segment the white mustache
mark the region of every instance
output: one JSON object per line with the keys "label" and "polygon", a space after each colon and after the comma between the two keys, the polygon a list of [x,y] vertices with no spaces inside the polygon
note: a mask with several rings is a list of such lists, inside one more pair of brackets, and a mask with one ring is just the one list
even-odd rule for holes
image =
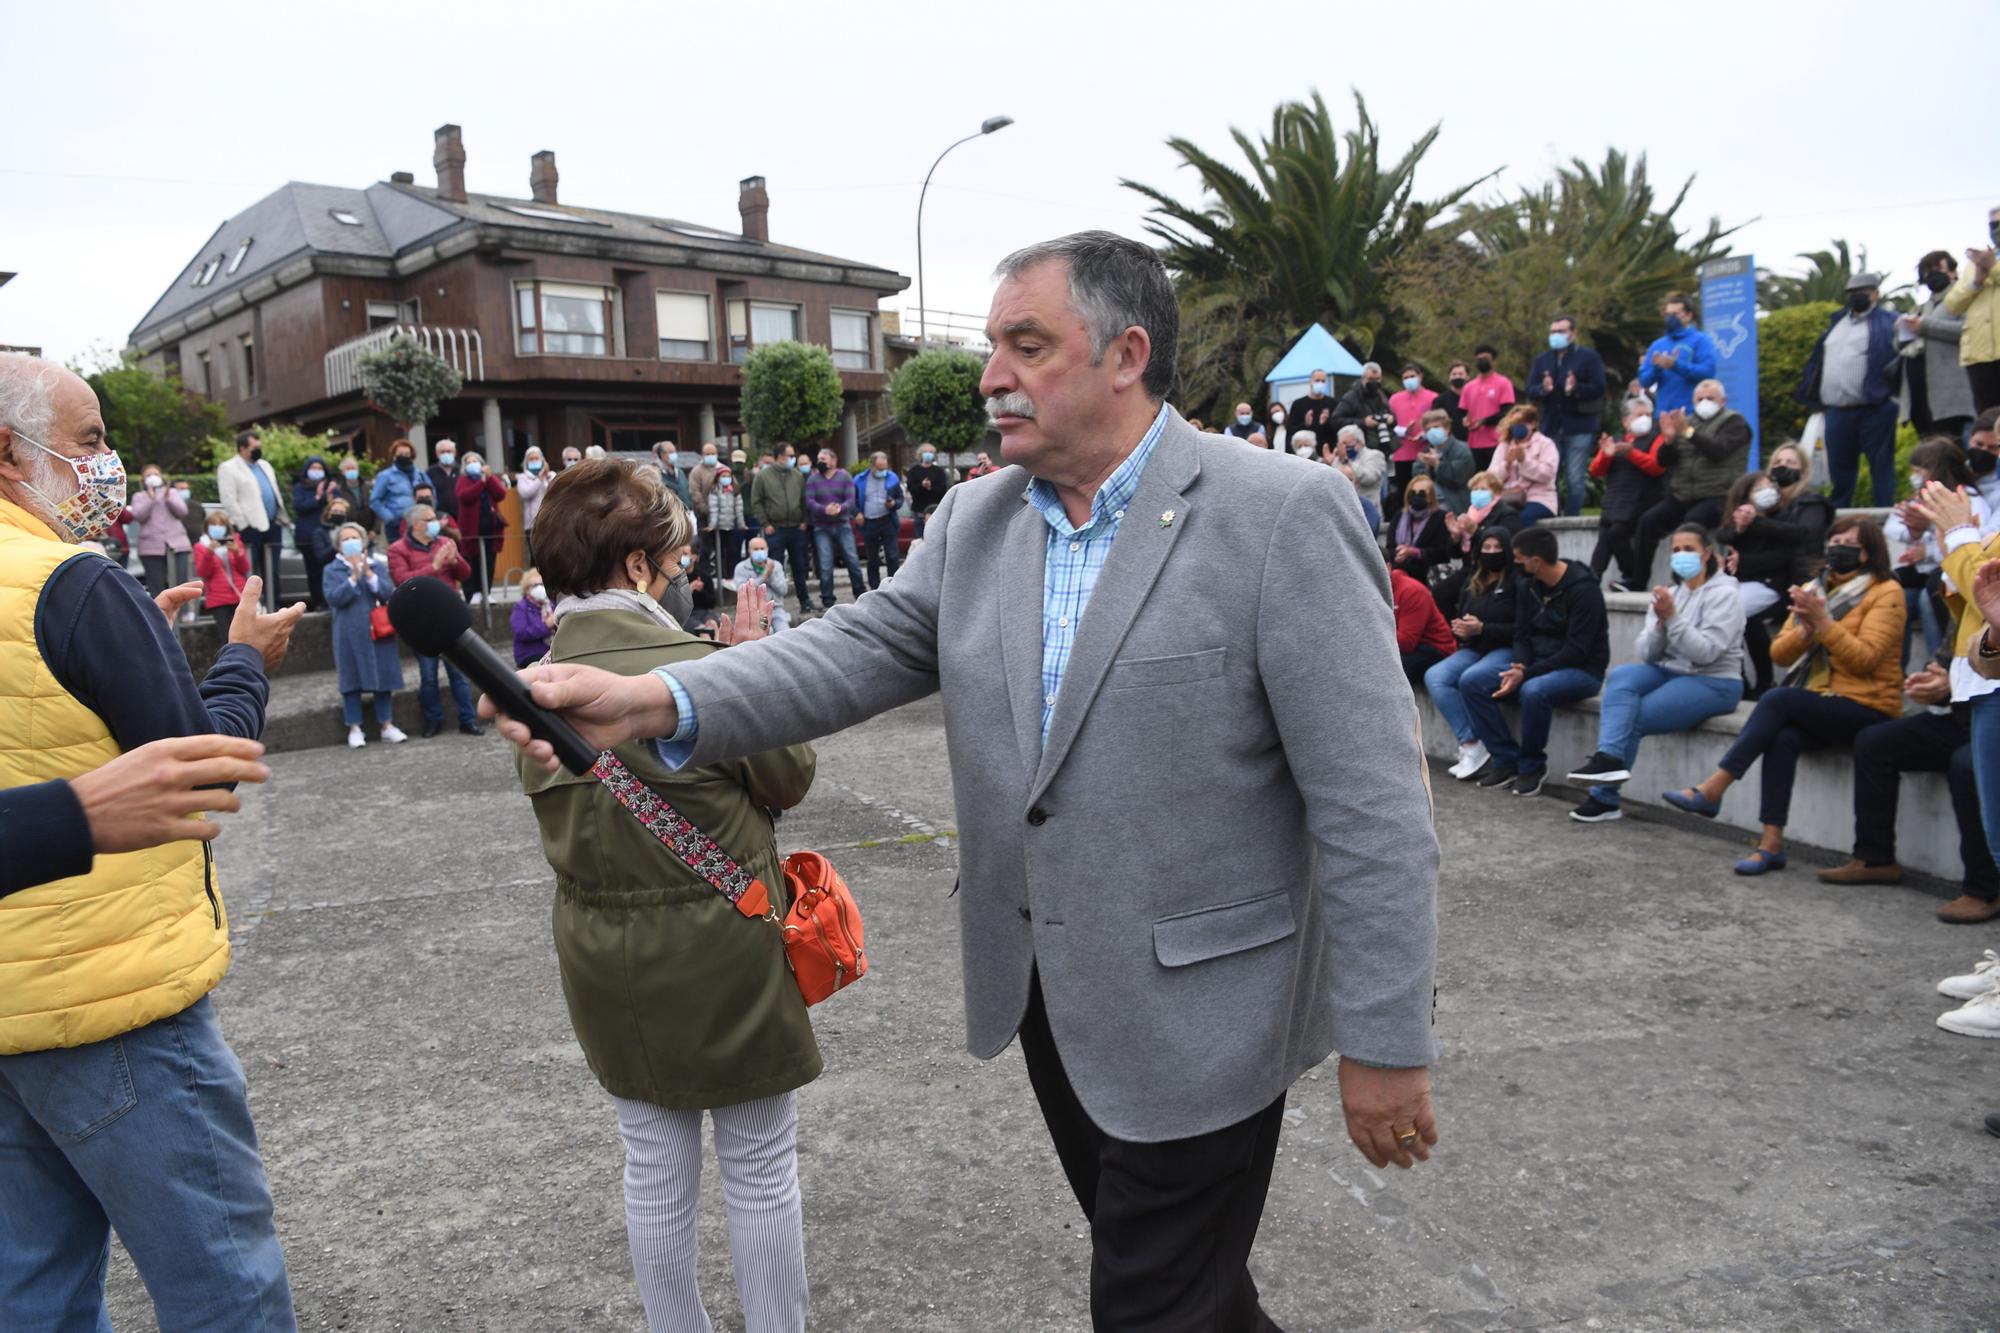
{"label": "white mustache", "polygon": [[1026,394],[1016,391],[996,397],[990,396],[985,399],[985,406],[990,420],[1003,415],[1016,416],[1033,420],[1036,416],[1035,404]]}

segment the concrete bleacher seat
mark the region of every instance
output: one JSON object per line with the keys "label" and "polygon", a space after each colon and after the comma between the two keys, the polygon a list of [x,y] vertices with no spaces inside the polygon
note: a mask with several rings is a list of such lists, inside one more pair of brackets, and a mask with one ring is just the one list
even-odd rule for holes
{"label": "concrete bleacher seat", "polygon": [[[1588,562],[1595,548],[1600,523],[1596,514],[1571,518],[1558,517],[1543,520],[1540,526],[1553,530],[1557,534],[1559,555],[1563,560]],[[1671,583],[1668,561],[1668,543],[1663,540],[1656,551],[1649,581],[1650,587]],[[1852,508],[1839,511],[1841,517],[1852,515],[1870,517],[1879,524],[1885,522],[1891,511],[1885,509]],[[1904,548],[1893,541],[1889,546],[1892,559]],[[1614,563],[1612,572],[1615,576],[1619,571]]]}

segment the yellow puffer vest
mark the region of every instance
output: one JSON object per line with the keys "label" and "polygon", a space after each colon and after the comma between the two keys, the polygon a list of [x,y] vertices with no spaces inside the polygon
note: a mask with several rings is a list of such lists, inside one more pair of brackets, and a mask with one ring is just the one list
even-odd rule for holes
{"label": "yellow puffer vest", "polygon": [[[216,985],[230,960],[227,927],[206,843],[183,841],[139,852],[96,856],[91,873],[0,896],[0,1055],[87,1044],[122,1034],[186,1009]],[[75,776],[97,767],[121,753],[103,721],[66,691],[43,662],[35,640],[35,612],[43,587],[60,564],[85,554],[61,541],[32,514],[0,498],[0,789]]]}

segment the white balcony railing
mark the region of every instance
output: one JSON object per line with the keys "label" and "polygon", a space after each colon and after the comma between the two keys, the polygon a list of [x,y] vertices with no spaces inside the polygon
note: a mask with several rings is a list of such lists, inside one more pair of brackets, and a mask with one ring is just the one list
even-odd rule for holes
{"label": "white balcony railing", "polygon": [[335,347],[326,353],[324,363],[328,398],[362,390],[358,366],[362,355],[399,338],[415,341],[443,358],[468,382],[485,379],[482,339],[479,330],[436,326],[396,324],[382,327]]}

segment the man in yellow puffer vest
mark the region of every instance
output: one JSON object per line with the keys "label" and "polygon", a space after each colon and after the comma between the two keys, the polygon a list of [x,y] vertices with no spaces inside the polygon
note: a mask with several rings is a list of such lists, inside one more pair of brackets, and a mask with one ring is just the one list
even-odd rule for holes
{"label": "man in yellow puffer vest", "polygon": [[[32,1207],[0,1206],[0,1329],[101,1327],[109,1229],[115,1226],[147,1284],[162,1328],[293,1329],[292,1303],[240,1065],[222,1038],[207,994],[226,971],[230,945],[209,842],[181,841],[91,859],[85,872],[0,895],[0,1200],[32,1200]],[[125,477],[89,385],[59,366],[17,354],[0,354],[0,790],[75,778],[160,738],[214,733],[254,739],[263,729],[268,667],[281,657],[300,609],[269,616],[239,613],[216,664],[197,687],[167,619],[128,573],[79,544],[97,536],[124,507]]]}

